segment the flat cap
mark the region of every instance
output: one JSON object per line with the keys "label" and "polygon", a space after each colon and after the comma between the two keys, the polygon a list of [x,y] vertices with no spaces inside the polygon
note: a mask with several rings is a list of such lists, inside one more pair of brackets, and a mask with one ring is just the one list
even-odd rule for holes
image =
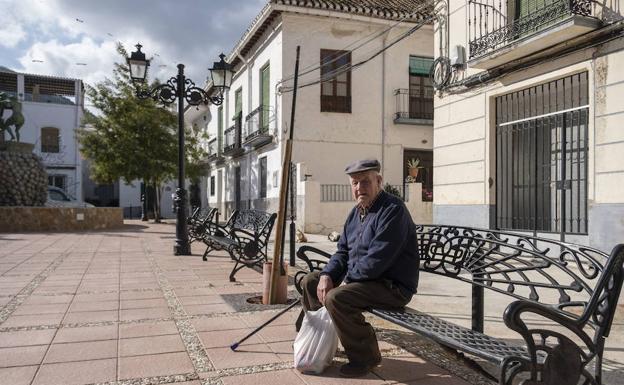
{"label": "flat cap", "polygon": [[379,161],[376,159],[365,159],[363,160],[359,160],[352,163],[348,165],[345,169],[345,173],[350,175],[361,172],[372,170],[379,172],[381,167]]}

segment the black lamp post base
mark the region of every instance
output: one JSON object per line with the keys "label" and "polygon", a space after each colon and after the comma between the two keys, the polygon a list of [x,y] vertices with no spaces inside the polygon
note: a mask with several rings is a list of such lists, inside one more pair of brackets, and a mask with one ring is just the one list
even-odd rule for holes
{"label": "black lamp post base", "polygon": [[185,244],[183,243],[178,240],[176,240],[176,244],[174,246],[174,255],[191,255],[191,251],[189,243]]}

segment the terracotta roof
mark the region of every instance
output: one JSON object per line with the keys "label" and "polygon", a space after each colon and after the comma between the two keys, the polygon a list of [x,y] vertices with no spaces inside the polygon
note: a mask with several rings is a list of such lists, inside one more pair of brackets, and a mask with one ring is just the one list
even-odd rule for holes
{"label": "terracotta roof", "polygon": [[308,8],[321,9],[386,19],[395,20],[406,18],[413,21],[422,19],[429,13],[424,10],[410,16],[416,8],[427,2],[423,0],[271,0],[270,3]]}

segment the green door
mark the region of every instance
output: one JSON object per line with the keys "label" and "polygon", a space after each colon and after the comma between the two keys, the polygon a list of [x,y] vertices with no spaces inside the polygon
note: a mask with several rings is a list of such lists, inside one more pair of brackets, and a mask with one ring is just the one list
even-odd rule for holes
{"label": "green door", "polygon": [[269,124],[270,96],[269,98],[270,82],[270,67],[268,63],[260,69],[260,99],[261,115],[260,117],[261,129],[265,130]]}

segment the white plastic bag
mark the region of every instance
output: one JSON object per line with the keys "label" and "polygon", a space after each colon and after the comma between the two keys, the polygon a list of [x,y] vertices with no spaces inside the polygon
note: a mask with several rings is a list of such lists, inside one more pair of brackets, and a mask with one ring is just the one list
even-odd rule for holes
{"label": "white plastic bag", "polygon": [[317,374],[322,373],[325,368],[330,365],[335,355],[338,344],[338,336],[330,316],[325,307],[315,311],[306,311],[304,319],[301,328],[294,341],[294,364],[295,368],[302,372],[309,372]]}

